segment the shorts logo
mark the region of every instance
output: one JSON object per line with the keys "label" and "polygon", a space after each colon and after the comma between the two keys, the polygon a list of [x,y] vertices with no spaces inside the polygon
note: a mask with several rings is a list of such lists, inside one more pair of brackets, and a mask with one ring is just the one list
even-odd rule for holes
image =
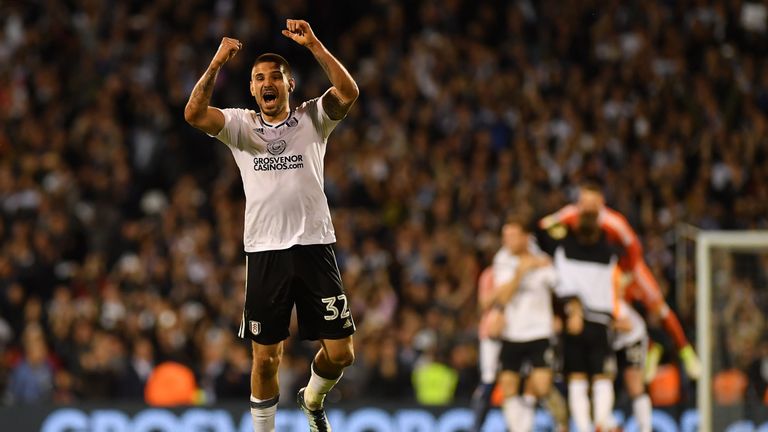
{"label": "shorts logo", "polygon": [[276,156],[281,154],[285,151],[287,144],[285,140],[279,140],[275,141],[267,143],[267,149],[269,153]]}
{"label": "shorts logo", "polygon": [[261,324],[260,322],[251,320],[252,321],[249,321],[250,326],[250,330],[253,335],[259,335],[261,332]]}
{"label": "shorts logo", "polygon": [[294,117],[291,117],[286,123],[287,126],[290,127],[294,127],[298,124],[298,120]]}
{"label": "shorts logo", "polygon": [[343,324],[343,328],[348,328],[352,326],[352,323],[350,319],[348,317],[344,325]]}
{"label": "shorts logo", "polygon": [[545,350],[544,355],[544,361],[547,366],[552,367],[554,366],[555,362],[555,355],[554,350],[550,347]]}

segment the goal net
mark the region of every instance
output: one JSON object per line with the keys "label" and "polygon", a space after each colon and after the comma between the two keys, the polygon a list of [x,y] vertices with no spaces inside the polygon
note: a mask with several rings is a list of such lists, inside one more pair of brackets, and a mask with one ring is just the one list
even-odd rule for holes
{"label": "goal net", "polygon": [[699,415],[699,432],[728,431],[768,431],[768,322],[768,231],[698,231],[695,235],[696,341],[703,368],[697,391],[697,404]]}

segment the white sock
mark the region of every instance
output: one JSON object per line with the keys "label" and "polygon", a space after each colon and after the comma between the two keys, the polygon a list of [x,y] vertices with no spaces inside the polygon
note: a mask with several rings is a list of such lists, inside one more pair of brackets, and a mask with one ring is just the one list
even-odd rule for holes
{"label": "white sock", "polygon": [[614,425],[614,421],[612,413],[614,402],[614,392],[612,380],[607,379],[598,379],[592,383],[592,396],[594,415],[594,423],[596,427],[599,427],[603,430],[610,430]]}
{"label": "white sock", "polygon": [[571,379],[568,385],[568,403],[571,414],[576,427],[576,432],[588,432],[591,430],[590,419],[590,404],[588,390],[589,386],[587,380],[583,379],[575,380]]}
{"label": "white sock", "polygon": [[304,399],[307,406],[310,410],[316,410],[322,408],[324,399],[326,395],[335,385],[340,379],[343,373],[334,379],[328,379],[320,376],[315,372],[314,363],[313,361],[311,368],[311,376],[308,384],[304,392]]}
{"label": "white sock", "polygon": [[530,432],[533,430],[534,421],[535,415],[536,399],[533,395],[527,394],[522,397],[520,404],[520,414],[518,422],[521,431]]}
{"label": "white sock", "polygon": [[518,428],[519,421],[523,407],[522,397],[518,396],[504,398],[502,405],[502,410],[507,427],[510,432],[518,432],[523,430]]}
{"label": "white sock", "polygon": [[253,424],[254,432],[275,432],[275,417],[279,395],[267,400],[258,399],[251,395],[250,400],[250,408]]}
{"label": "white sock", "polygon": [[652,432],[652,404],[647,392],[633,399],[633,412],[640,432]]}

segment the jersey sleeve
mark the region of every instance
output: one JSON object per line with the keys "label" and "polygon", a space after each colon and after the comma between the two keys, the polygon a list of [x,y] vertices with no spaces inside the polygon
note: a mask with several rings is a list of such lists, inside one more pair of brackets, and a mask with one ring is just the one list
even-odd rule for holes
{"label": "jersey sleeve", "polygon": [[341,120],[333,120],[328,116],[323,107],[322,101],[325,94],[322,96],[308,101],[304,104],[316,130],[325,141]]}
{"label": "jersey sleeve", "polygon": [[550,290],[550,291],[555,292],[557,288],[559,280],[557,273],[554,266],[550,265],[542,269],[543,277],[544,282]]}
{"label": "jersey sleeve", "polygon": [[608,235],[618,240],[623,247],[623,255],[619,264],[622,269],[626,271],[630,271],[643,261],[643,250],[639,238],[624,216],[614,210],[608,209],[604,209],[605,214],[601,218],[601,225]]}
{"label": "jersey sleeve", "polygon": [[249,110],[234,108],[228,108],[226,109],[220,109],[225,119],[224,126],[217,135],[211,135],[231,148],[247,152],[253,154],[261,153],[267,150],[265,146],[256,136],[254,131],[247,124],[246,119],[249,114]]}
{"label": "jersey sleeve", "polygon": [[224,125],[220,132],[216,135],[210,135],[227,145],[242,150],[243,148],[243,141],[242,137],[243,133],[244,123],[242,119],[243,113],[247,110],[232,108],[225,109],[219,109],[225,117]]}
{"label": "jersey sleeve", "polygon": [[539,227],[543,229],[548,229],[559,224],[564,224],[571,227],[575,226],[578,221],[579,213],[578,207],[574,204],[570,204],[565,206],[556,212],[547,216],[546,216],[539,221]]}

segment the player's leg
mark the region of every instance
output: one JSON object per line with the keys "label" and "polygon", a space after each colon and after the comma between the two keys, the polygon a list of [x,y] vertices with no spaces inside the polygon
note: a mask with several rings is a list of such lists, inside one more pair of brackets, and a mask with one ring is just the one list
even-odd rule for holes
{"label": "player's leg", "polygon": [[479,356],[480,382],[472,396],[471,405],[473,411],[474,417],[472,432],[480,432],[481,429],[491,405],[491,397],[496,381],[497,376],[499,369],[499,358],[501,350],[501,342],[488,338],[481,338],[479,345]]}
{"label": "player's leg", "polygon": [[552,371],[548,368],[534,368],[529,378],[530,382],[530,394],[538,399],[543,398],[551,391],[552,383]]}
{"label": "player's leg", "polygon": [[571,373],[568,378],[568,404],[571,416],[578,432],[589,432],[591,428],[589,389],[588,375],[584,373]]}
{"label": "player's leg", "polygon": [[531,427],[526,424],[524,420],[525,414],[525,402],[519,394],[520,377],[518,373],[508,370],[503,370],[499,375],[498,382],[503,395],[502,410],[507,427],[510,432],[530,432]]}
{"label": "player's leg", "polygon": [[615,420],[613,416],[613,409],[615,399],[613,381],[616,375],[616,365],[615,354],[609,342],[608,329],[606,325],[595,323],[586,323],[584,332],[589,334],[590,346],[584,348],[589,350],[589,372],[592,377],[592,392],[593,418],[595,427],[603,431],[611,431],[615,426]]}
{"label": "player's leg", "polygon": [[565,399],[562,393],[556,386],[552,386],[550,390],[541,401],[544,407],[553,417],[555,424],[554,431],[567,431],[569,418],[568,407]]}
{"label": "player's leg", "polygon": [[[500,357],[501,369],[498,380],[499,385],[503,396],[502,409],[506,425],[511,432],[529,432],[532,428],[532,416],[529,425],[526,419],[527,409],[526,399],[520,395],[520,372],[526,359],[526,343],[502,341]],[[535,398],[529,395],[528,402],[532,407],[535,403]]]}
{"label": "player's leg", "polygon": [[520,430],[531,431],[533,428],[537,401],[544,398],[551,391],[554,361],[554,349],[549,339],[542,339],[524,343],[524,357],[525,361],[531,368],[525,381],[524,389],[520,398],[520,406],[517,423],[520,425]]}
{"label": "player's leg", "polygon": [[255,432],[275,432],[275,417],[279,396],[278,369],[283,350],[283,342],[269,345],[262,345],[252,341],[253,359],[252,366],[250,408]]}
{"label": "player's leg", "polygon": [[673,340],[677,348],[687,374],[692,379],[698,379],[701,373],[701,363],[691,344],[688,340],[677,316],[667,305],[651,271],[644,262],[639,262],[634,269],[635,281],[627,287],[627,294],[629,298],[641,301],[649,312],[660,319],[666,331]]}
{"label": "player's leg", "polygon": [[526,392],[538,399],[543,398],[546,394],[550,392],[552,385],[553,370],[555,359],[555,355],[554,348],[548,338],[534,341],[528,343],[527,357],[531,364],[532,368],[526,387]]}
{"label": "player's leg", "polygon": [[517,397],[518,402],[516,428],[509,427],[511,431],[517,430],[528,432],[533,431],[537,401],[547,396],[551,389],[552,375],[551,369],[544,367],[534,367],[526,378],[524,390],[521,395]]}
{"label": "player's leg", "polygon": [[355,325],[349,309],[349,303],[343,288],[332,245],[309,245],[296,247],[295,264],[297,271],[293,286],[300,334],[302,339],[321,341],[321,347],[312,364],[312,372],[308,385],[299,391],[297,398],[300,408],[305,412],[312,432],[317,431],[322,432],[331,430],[323,406],[325,396],[341,378],[343,370],[354,361],[352,337],[355,331]]}
{"label": "player's leg", "polygon": [[652,432],[652,406],[650,398],[646,391],[644,379],[644,373],[643,366],[645,362],[645,355],[647,344],[644,340],[624,349],[622,354],[625,360],[626,365],[623,375],[626,390],[632,401],[633,410],[633,414],[638,425],[640,432]]}
{"label": "player's leg", "polygon": [[334,387],[341,377],[345,368],[353,363],[354,359],[353,340],[352,335],[345,338],[337,340],[327,339],[321,340],[321,347],[315,357],[311,367],[311,376],[308,384],[304,392],[304,401],[307,407],[311,410],[317,410],[322,408],[324,399],[327,393]]}
{"label": "player's leg", "polygon": [[580,334],[574,335],[566,333],[563,338],[564,368],[567,375],[568,387],[568,405],[572,419],[576,427],[576,432],[591,432],[591,426],[588,371],[587,351],[586,339],[583,332]]}
{"label": "player's leg", "polygon": [[290,259],[285,251],[268,251],[246,254],[246,290],[244,310],[240,329],[238,335],[251,340],[253,353],[252,366],[250,403],[254,432],[273,432],[277,403],[279,399],[278,368],[282,355],[283,345],[282,341],[289,336],[288,330],[293,302],[290,286]]}
{"label": "player's leg", "polygon": [[538,398],[542,404],[543,408],[549,412],[555,423],[554,431],[568,431],[568,426],[569,416],[567,404],[564,396],[554,383],[556,376],[562,377],[563,367],[563,343],[560,337],[554,336],[549,339],[550,348],[546,360],[548,360],[550,365],[551,375],[549,391]]}

